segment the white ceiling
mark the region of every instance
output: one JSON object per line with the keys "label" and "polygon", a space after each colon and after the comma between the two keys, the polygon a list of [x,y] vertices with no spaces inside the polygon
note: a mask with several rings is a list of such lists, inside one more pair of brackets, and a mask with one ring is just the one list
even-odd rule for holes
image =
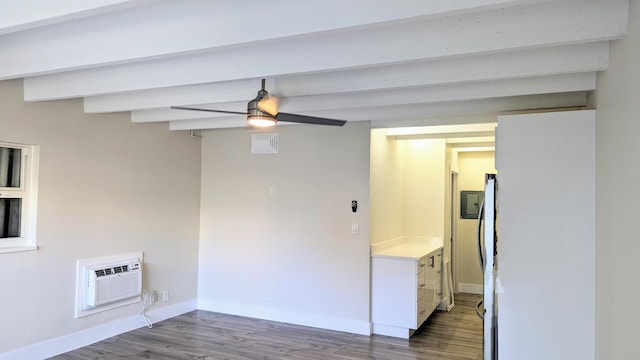
{"label": "white ceiling", "polygon": [[353,121],[372,120],[372,127],[387,127],[494,122],[497,114],[546,109],[585,107],[596,82],[596,72],[608,69],[609,40],[623,38],[627,29],[628,0],[334,0],[312,1],[280,0],[185,0],[163,1],[135,0],[8,0],[0,2],[0,80],[24,78],[24,97],[27,102],[83,97],[86,113],[131,111],[132,122],[167,122],[173,130],[206,129],[247,126],[243,116],[168,109],[172,106],[197,106],[242,112],[260,87],[260,78],[267,78],[267,91],[282,98],[280,111]]}

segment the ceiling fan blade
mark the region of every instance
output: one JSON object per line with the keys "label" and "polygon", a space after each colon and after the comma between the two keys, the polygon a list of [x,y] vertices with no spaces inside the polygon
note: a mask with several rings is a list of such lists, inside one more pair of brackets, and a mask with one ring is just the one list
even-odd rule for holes
{"label": "ceiling fan blade", "polygon": [[226,111],[222,110],[218,110],[199,108],[188,107],[176,106],[172,106],[169,108],[173,109],[182,110],[188,110],[197,111],[208,112],[223,113],[230,114],[247,115],[247,112]]}
{"label": "ceiling fan blade", "polygon": [[260,110],[274,116],[278,114],[279,102],[279,98],[278,98],[274,96],[270,95],[260,100],[260,101],[257,106],[258,106],[259,110]]}
{"label": "ceiling fan blade", "polygon": [[326,125],[335,126],[343,126],[347,121],[323,118],[296,114],[284,113],[281,112],[276,115],[276,119],[279,121],[288,122],[302,123],[307,124]]}

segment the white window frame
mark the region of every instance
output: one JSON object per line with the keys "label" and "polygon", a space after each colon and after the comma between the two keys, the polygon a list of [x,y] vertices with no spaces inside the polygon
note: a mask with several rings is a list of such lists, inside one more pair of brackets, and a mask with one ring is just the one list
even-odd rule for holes
{"label": "white window frame", "polygon": [[0,147],[21,149],[20,188],[14,188],[0,187],[0,198],[21,198],[22,200],[20,219],[21,230],[20,237],[12,238],[0,238],[0,253],[16,252],[33,250],[37,250],[36,236],[38,185],[39,151],[39,146],[4,142],[0,142]]}

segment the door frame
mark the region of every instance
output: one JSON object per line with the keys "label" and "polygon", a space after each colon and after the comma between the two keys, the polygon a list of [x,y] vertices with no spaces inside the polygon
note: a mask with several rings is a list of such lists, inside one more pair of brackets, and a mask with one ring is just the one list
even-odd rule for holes
{"label": "door frame", "polygon": [[450,261],[452,284],[454,293],[458,293],[459,275],[459,247],[458,230],[459,209],[458,172],[450,169],[449,176],[450,200],[450,235],[451,257]]}

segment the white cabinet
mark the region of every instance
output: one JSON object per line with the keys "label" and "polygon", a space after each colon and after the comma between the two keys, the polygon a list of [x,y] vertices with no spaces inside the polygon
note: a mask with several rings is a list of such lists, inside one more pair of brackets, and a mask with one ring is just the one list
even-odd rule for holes
{"label": "white cabinet", "polygon": [[439,304],[442,296],[441,284],[442,266],[442,247],[418,259],[396,257],[373,257],[372,264],[372,311],[373,333],[390,336],[409,338],[413,333],[429,316]]}
{"label": "white cabinet", "polygon": [[439,250],[424,257],[427,259],[425,274],[425,285],[426,289],[425,306],[427,313],[427,318],[439,304],[442,298],[442,288],[441,284],[442,274],[442,251]]}

